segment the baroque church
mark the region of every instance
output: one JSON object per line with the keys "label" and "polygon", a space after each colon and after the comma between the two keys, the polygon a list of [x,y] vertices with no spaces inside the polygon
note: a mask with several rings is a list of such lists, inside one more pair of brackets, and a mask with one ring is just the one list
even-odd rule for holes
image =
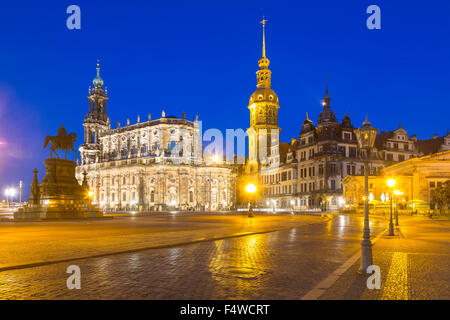
{"label": "baroque church", "polygon": [[77,178],[81,183],[85,172],[88,185],[92,193],[92,203],[105,211],[137,210],[142,211],[192,210],[211,211],[226,210],[235,206],[236,174],[234,168],[218,159],[212,160],[203,158],[202,143],[197,116],[194,121],[187,120],[184,112],[181,117],[167,116],[163,110],[160,118],[152,119],[151,114],[145,120],[138,117],[136,123],[130,125],[130,120],[123,126],[118,122],[116,128],[112,128],[108,113],[108,94],[101,77],[99,64],[97,64],[97,75],[93,81],[94,87],[88,91],[89,110],[84,119],[84,143],[80,146],[81,162],[76,168]]}

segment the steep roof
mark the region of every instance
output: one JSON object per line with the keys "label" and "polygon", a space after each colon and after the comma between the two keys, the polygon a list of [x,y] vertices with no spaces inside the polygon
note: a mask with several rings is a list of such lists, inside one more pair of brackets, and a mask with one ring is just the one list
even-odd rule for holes
{"label": "steep roof", "polygon": [[418,145],[419,153],[428,154],[436,153],[439,152],[441,145],[444,144],[444,137],[436,137],[438,138],[434,138],[425,140],[419,140],[417,141]]}
{"label": "steep roof", "polygon": [[378,134],[377,135],[375,139],[375,147],[379,150],[384,148],[384,145],[387,139],[390,139],[393,135],[393,131],[388,132],[384,131],[383,131]]}
{"label": "steep roof", "polygon": [[280,157],[280,161],[281,163],[285,163],[286,161],[287,155],[291,150],[292,152],[294,151],[291,144],[290,143],[280,142],[279,147]]}

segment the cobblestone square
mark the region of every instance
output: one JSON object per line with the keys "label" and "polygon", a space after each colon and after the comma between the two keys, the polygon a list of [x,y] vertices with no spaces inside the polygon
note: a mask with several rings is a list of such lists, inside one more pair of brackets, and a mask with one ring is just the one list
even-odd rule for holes
{"label": "cobblestone square", "polygon": [[[22,266],[24,260],[16,259],[19,265],[0,268],[0,299],[257,299],[301,299],[360,250],[361,233],[363,221],[361,216],[335,215],[320,217],[288,215],[246,217],[238,216],[198,216],[169,216],[124,218],[102,222],[91,222],[94,235],[82,228],[83,223],[67,222],[45,235],[38,232],[42,227],[46,232],[55,227],[55,223],[16,225],[18,229],[29,233],[26,245],[28,251],[16,247],[25,260],[28,255],[40,263],[35,266]],[[450,274],[446,271],[449,262],[448,221],[431,221],[407,218],[400,228],[401,233],[393,239],[384,235],[386,220],[382,217],[374,217],[371,224],[373,238],[377,238],[374,248],[374,264],[381,266],[382,290],[368,290],[366,286],[367,275],[358,274],[358,260],[318,299],[449,299]],[[78,265],[81,271],[81,289],[69,290],[65,283],[70,275],[65,272],[69,265]],[[66,250],[70,243],[74,249],[62,256],[46,252],[60,242],[58,231],[71,235],[71,240],[59,249]],[[118,241],[109,242],[107,234],[122,239],[127,245],[119,246],[124,252],[108,252],[100,250],[103,242],[108,250]],[[1,224],[0,239],[8,239],[14,226]],[[2,247],[2,265],[8,266],[5,256],[15,257],[14,253]],[[153,235],[156,231],[159,238],[158,246],[152,248]],[[183,239],[170,233],[185,235]],[[42,253],[48,260],[39,258]],[[149,249],[142,248],[143,241]]]}

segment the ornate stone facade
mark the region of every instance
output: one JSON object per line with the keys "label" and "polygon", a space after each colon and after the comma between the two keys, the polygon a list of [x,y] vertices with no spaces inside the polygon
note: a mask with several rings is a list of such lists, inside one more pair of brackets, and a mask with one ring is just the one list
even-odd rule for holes
{"label": "ornate stone facade", "polygon": [[103,81],[100,77],[99,67],[97,67],[97,76],[94,80],[94,89],[89,89],[89,111],[84,120],[85,136],[84,144],[80,147],[81,163],[77,168],[77,178],[82,181],[82,172],[86,171],[89,189],[93,192],[93,203],[105,210],[129,210],[152,211],[177,210],[204,210],[208,211],[225,210],[235,207],[235,194],[236,174],[234,168],[220,161],[204,161],[202,154],[202,143],[198,120],[192,121],[187,120],[184,113],[181,118],[166,116],[164,111],[159,119],[152,119],[151,115],[143,122],[138,115],[137,123],[131,124],[127,119],[127,125],[121,128],[120,123],[113,130],[106,112],[107,92],[103,88]]}

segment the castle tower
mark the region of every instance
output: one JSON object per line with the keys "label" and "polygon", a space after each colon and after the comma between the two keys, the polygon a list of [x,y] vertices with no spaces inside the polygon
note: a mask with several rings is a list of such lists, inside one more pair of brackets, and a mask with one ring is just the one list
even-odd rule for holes
{"label": "castle tower", "polygon": [[257,88],[250,98],[248,107],[250,111],[250,126],[247,130],[249,138],[249,160],[248,173],[257,173],[261,165],[269,165],[279,157],[279,139],[280,129],[278,126],[278,114],[279,104],[278,97],[271,87],[271,72],[268,68],[270,61],[266,56],[265,33],[265,25],[267,21],[263,19],[261,23],[263,27],[262,52],[262,58],[258,61],[259,69],[256,73],[257,77]]}
{"label": "castle tower", "polygon": [[318,120],[318,126],[319,142],[324,141],[325,145],[323,150],[327,150],[333,146],[328,143],[335,144],[337,136],[336,137],[337,132],[338,122],[336,117],[330,105],[330,96],[328,92],[328,79],[326,79],[326,88],[325,93],[322,104],[324,109],[320,112]]}
{"label": "castle tower", "polygon": [[110,124],[110,120],[107,115],[107,90],[102,88],[104,83],[100,75],[100,69],[99,62],[97,62],[97,74],[93,81],[94,89],[89,88],[89,93],[88,97],[89,105],[89,111],[85,116],[83,125],[84,127],[84,144],[80,147],[80,151],[82,164],[85,164],[98,162],[101,154],[101,147],[99,138],[103,135],[103,133],[111,128]]}

